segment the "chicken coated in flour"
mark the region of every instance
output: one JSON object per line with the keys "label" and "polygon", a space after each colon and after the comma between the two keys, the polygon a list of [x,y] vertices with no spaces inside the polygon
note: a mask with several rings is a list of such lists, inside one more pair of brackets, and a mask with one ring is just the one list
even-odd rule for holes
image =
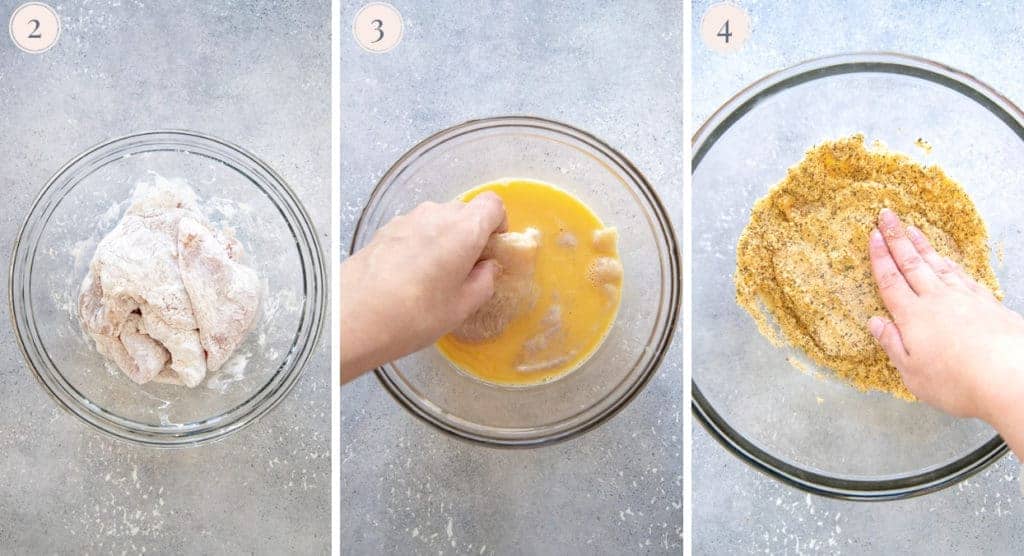
{"label": "chicken coated in flour", "polygon": [[99,353],[112,360],[132,381],[141,384],[152,381],[196,387],[210,373],[217,371],[244,340],[255,319],[261,286],[256,271],[238,262],[244,250],[229,230],[214,230],[201,213],[195,193],[186,185],[156,176],[153,184],[138,184],[122,220],[98,245],[79,295],[79,313],[84,328],[94,340]]}

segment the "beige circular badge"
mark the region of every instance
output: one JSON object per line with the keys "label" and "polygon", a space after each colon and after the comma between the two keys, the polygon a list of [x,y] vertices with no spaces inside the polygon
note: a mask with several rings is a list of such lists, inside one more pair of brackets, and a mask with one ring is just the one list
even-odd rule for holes
{"label": "beige circular badge", "polygon": [[403,30],[403,20],[398,10],[389,4],[380,2],[373,2],[362,7],[356,15],[353,25],[353,30],[357,43],[363,48],[371,52],[380,53],[386,52],[394,48],[402,40]]}
{"label": "beige circular badge", "polygon": [[711,50],[721,53],[731,53],[740,50],[750,36],[750,20],[746,10],[730,2],[720,2],[709,7],[702,17],[700,28],[700,34],[703,41]]}
{"label": "beige circular badge", "polygon": [[28,2],[15,9],[11,17],[9,25],[10,36],[17,47],[26,52],[33,53],[41,53],[50,49],[56,42],[61,32],[60,20],[55,10],[48,5],[38,2]]}

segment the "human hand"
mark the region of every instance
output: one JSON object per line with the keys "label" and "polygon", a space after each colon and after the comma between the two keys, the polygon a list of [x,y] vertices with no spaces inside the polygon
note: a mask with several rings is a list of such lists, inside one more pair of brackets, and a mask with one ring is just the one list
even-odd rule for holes
{"label": "human hand", "polygon": [[988,289],[977,282],[952,260],[940,256],[917,228],[904,226],[896,215],[884,208],[879,217],[879,227],[870,234],[869,249],[873,272],[882,298],[893,320],[877,316],[870,318],[869,328],[900,372],[907,387],[921,400],[957,416],[983,418],[1006,435],[1005,428],[1020,429],[1023,422],[1019,420],[1024,392],[1024,318],[1002,305]]}
{"label": "human hand", "polygon": [[492,260],[478,261],[491,233],[506,231],[507,223],[504,207],[499,195],[485,191],[468,202],[424,203],[405,215],[398,216],[379,229],[369,244],[341,264],[341,346],[343,383],[376,366],[426,347],[459,325],[492,296],[499,265]]}

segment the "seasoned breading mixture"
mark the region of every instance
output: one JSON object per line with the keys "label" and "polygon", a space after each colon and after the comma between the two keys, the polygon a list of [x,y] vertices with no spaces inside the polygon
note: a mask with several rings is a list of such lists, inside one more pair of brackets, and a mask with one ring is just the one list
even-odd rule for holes
{"label": "seasoned breading mixture", "polygon": [[786,177],[754,205],[751,218],[737,245],[736,300],[755,320],[761,333],[778,346],[785,342],[801,349],[815,362],[862,390],[882,390],[909,401],[914,399],[880,346],[870,335],[866,323],[872,315],[887,315],[871,273],[867,247],[869,233],[875,226],[880,209],[886,207],[898,214],[904,223],[920,227],[939,253],[960,263],[965,271],[1003,298],[990,264],[986,228],[967,193],[936,166],[924,167],[904,156],[879,149],[866,150],[862,134],[813,147],[796,167],[790,168]]}

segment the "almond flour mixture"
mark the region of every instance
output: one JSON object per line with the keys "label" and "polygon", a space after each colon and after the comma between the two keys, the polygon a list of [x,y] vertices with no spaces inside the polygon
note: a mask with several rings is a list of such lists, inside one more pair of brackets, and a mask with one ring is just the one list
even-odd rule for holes
{"label": "almond flour mixture", "polygon": [[101,354],[113,361],[132,381],[141,384],[151,381],[195,387],[208,375],[220,368],[245,338],[254,320],[259,299],[260,283],[255,271],[239,262],[243,250],[229,229],[215,230],[201,213],[195,193],[185,184],[156,176],[153,184],[139,183],[121,221],[98,245],[81,288],[79,303],[80,320]]}
{"label": "almond flour mixture", "polygon": [[998,283],[990,265],[986,229],[967,193],[936,166],[924,168],[904,156],[879,149],[866,150],[862,134],[814,147],[765,197],[757,201],[737,247],[736,300],[755,320],[761,333],[778,346],[784,341],[803,350],[815,363],[833,370],[837,375],[861,390],[881,390],[907,400],[915,399],[866,327],[872,315],[887,315],[871,273],[867,244],[881,208],[891,208],[906,224],[919,227],[940,254],[959,262],[967,272],[1002,298]]}

